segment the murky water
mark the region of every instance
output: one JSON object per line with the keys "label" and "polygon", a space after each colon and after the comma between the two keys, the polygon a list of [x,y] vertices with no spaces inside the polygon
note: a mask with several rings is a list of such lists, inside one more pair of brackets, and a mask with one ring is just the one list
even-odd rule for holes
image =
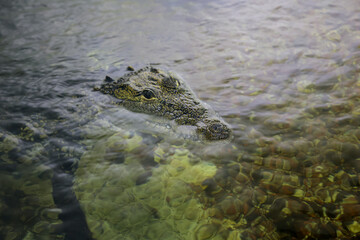
{"label": "murky water", "polygon": [[[0,141],[0,239],[267,239],[357,239],[360,235],[360,3],[354,0],[336,1],[112,1],[17,1],[0,1]],[[233,131],[232,140],[224,142],[200,142],[182,138],[172,132],[152,126],[152,116],[131,112],[111,104],[110,98],[92,90],[106,75],[118,77],[124,74],[128,65],[138,68],[151,64],[177,72],[187,81],[199,98],[213,107],[230,125]]]}

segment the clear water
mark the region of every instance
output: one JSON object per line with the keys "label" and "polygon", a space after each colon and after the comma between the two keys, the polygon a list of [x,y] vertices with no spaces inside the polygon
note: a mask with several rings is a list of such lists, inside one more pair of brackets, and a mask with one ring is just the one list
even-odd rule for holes
{"label": "clear water", "polygon": [[[336,1],[155,1],[17,1],[0,1],[0,210],[0,239],[166,239],[279,239],[326,238],[357,239],[360,235],[360,69],[360,3],[354,0]],[[151,63],[175,71],[185,79],[200,99],[212,106],[233,128],[233,139],[224,143],[199,143],[180,138],[144,124],[150,116],[133,113],[111,104],[109,98],[92,91],[92,87],[100,84],[105,75],[120,77],[129,65],[139,68]]]}

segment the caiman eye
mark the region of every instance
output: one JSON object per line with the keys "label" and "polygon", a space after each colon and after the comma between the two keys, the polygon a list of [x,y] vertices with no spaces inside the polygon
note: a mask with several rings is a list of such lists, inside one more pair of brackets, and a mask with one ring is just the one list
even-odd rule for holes
{"label": "caiman eye", "polygon": [[150,99],[155,98],[155,95],[153,91],[149,90],[144,90],[143,89],[142,94],[146,99]]}

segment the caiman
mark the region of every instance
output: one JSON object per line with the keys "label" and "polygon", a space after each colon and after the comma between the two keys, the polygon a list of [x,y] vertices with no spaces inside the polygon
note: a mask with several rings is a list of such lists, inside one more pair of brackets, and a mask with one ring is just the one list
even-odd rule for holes
{"label": "caiman", "polygon": [[139,69],[138,71],[132,71],[116,80],[113,79],[107,75],[100,88],[93,88],[103,93],[111,95],[120,100],[119,103],[129,110],[136,112],[151,114],[163,117],[170,120],[174,120],[177,124],[182,125],[194,126],[197,133],[207,140],[216,140],[227,139],[231,136],[231,131],[228,125],[215,112],[211,107],[199,100],[183,79],[173,72],[161,70],[151,66]]}

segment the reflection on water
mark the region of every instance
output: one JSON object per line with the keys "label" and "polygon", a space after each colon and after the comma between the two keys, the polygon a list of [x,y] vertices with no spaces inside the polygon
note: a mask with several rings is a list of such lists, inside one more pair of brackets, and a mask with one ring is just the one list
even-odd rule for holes
{"label": "reflection on water", "polygon": [[[146,1],[26,1],[0,2],[0,111],[0,239],[235,239],[326,238],[357,239],[360,234],[360,102],[360,13],[360,5],[356,0],[303,2],[293,1]],[[200,98],[212,106],[233,128],[233,138],[227,142],[197,142],[181,138],[166,130],[154,127],[151,116],[131,112],[111,104],[111,99],[91,90],[107,75],[118,77],[125,73],[127,64],[138,68],[150,63],[175,71],[185,79]]]}

